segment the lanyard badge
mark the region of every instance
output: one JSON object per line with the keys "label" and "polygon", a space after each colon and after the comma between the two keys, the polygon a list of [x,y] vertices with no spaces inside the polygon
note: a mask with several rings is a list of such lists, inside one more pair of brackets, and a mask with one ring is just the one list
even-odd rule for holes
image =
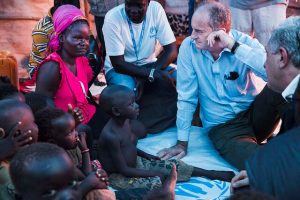
{"label": "lanyard badge", "polygon": [[139,65],[139,59],[138,54],[139,50],[140,50],[144,35],[146,19],[146,15],[145,17],[142,24],[142,29],[140,34],[138,46],[137,47],[136,41],[135,39],[133,30],[132,23],[128,17],[125,11],[125,10],[124,8],[124,13],[125,17],[126,17],[130,32],[133,45],[136,57],[136,64]]}

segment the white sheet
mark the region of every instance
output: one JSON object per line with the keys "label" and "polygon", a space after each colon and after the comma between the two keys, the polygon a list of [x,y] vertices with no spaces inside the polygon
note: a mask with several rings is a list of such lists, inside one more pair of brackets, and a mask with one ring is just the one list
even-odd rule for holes
{"label": "white sheet", "polygon": [[[192,127],[191,133],[189,138],[188,155],[181,160],[191,165],[205,169],[214,170],[231,170],[237,172],[235,168],[226,162],[218,153],[212,144],[208,137],[207,133],[207,129],[196,127]],[[210,180],[205,178],[199,177],[194,177],[189,182],[177,184],[175,191],[176,195],[176,199],[180,200],[205,199],[223,199],[227,198],[230,194],[230,184],[222,181],[214,180]],[[138,148],[148,153],[155,155],[160,150],[172,146],[176,143],[177,139],[176,132],[176,128],[171,128],[161,133],[155,134],[150,134],[145,138],[138,141]]]}

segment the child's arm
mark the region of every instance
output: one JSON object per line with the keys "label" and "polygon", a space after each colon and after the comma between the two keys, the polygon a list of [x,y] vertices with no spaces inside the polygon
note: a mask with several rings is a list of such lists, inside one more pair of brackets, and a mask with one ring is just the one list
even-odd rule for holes
{"label": "child's arm", "polygon": [[83,173],[87,176],[92,170],[90,162],[90,157],[89,150],[86,143],[86,135],[85,133],[81,133],[78,135],[79,139],[79,147],[81,151],[82,155],[82,169]]}
{"label": "child's arm", "polygon": [[161,173],[156,171],[152,171],[148,170],[138,169],[128,166],[125,160],[121,151],[120,144],[120,140],[112,134],[106,134],[103,138],[105,141],[107,145],[106,145],[113,161],[114,164],[115,162],[115,167],[119,173],[125,176],[130,177],[150,177],[159,176],[163,181],[165,176]]}
{"label": "child's arm", "polygon": [[148,160],[160,160],[160,157],[149,154],[139,149],[137,149],[137,155],[144,158]]}
{"label": "child's arm", "polygon": [[100,169],[99,169],[95,171],[97,172],[91,172],[80,184],[78,189],[83,196],[84,197],[90,191],[94,189],[107,189],[108,184],[109,186],[108,177],[105,171]]}

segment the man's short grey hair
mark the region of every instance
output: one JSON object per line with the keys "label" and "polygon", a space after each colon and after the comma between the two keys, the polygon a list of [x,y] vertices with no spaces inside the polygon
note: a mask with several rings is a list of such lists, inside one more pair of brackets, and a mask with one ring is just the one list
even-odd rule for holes
{"label": "man's short grey hair", "polygon": [[271,37],[268,43],[269,48],[272,53],[276,53],[278,52],[280,47],[284,48],[287,50],[289,58],[291,59],[291,62],[296,66],[294,67],[300,68],[300,16],[296,16],[298,17],[290,17],[280,24],[277,28],[272,31]]}
{"label": "man's short grey hair", "polygon": [[231,27],[231,16],[230,9],[226,6],[218,2],[212,1],[206,1],[206,2],[200,5],[195,12],[199,14],[204,11],[204,10],[208,12],[209,18],[209,26],[215,31],[221,28],[225,28],[226,32],[229,32]]}

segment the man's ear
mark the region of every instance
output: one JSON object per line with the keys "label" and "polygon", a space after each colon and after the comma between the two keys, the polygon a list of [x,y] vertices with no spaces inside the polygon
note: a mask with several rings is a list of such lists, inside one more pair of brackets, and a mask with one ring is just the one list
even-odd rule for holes
{"label": "man's ear", "polygon": [[112,109],[112,114],[115,116],[120,116],[121,114],[119,110],[119,108],[113,106]]}
{"label": "man's ear", "polygon": [[5,132],[3,128],[0,128],[0,139],[3,139],[5,136]]}
{"label": "man's ear", "polygon": [[282,68],[286,67],[288,64],[290,60],[288,53],[286,49],[282,47],[280,47],[279,50],[280,58],[279,63],[279,67]]}

